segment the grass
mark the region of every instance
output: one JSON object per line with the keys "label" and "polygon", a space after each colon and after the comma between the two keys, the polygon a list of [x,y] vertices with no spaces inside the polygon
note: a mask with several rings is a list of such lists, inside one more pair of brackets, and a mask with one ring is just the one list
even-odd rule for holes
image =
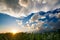
{"label": "grass", "polygon": [[53,31],[55,32],[50,32],[38,33],[26,33],[20,32],[22,33],[17,33],[14,35],[11,33],[0,33],[0,40],[60,40],[60,31]]}

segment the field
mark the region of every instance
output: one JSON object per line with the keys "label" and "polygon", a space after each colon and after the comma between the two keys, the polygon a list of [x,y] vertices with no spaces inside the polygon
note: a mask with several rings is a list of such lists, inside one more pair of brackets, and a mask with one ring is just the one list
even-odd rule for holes
{"label": "field", "polygon": [[53,31],[55,32],[50,32],[38,33],[22,33],[24,32],[14,34],[14,35],[11,33],[0,33],[0,40],[60,40],[60,31]]}

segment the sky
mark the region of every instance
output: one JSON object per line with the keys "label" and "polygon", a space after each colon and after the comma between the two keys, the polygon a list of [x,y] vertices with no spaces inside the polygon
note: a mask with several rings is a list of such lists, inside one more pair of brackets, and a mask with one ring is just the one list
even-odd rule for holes
{"label": "sky", "polygon": [[19,32],[38,32],[50,30],[53,30],[57,28],[57,29],[60,28],[59,25],[60,27],[59,22],[60,24],[60,0],[0,0],[0,33],[5,32],[9,32],[13,30],[17,30]]}

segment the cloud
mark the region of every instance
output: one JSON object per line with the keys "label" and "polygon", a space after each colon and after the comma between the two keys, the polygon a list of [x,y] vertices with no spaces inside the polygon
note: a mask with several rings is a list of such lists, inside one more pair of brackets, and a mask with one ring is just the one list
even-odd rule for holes
{"label": "cloud", "polygon": [[19,0],[19,4],[24,7],[26,7],[30,4],[29,1],[30,0]]}
{"label": "cloud", "polygon": [[[60,20],[56,18],[60,18],[60,14],[59,16],[60,13],[57,14],[57,11],[56,11],[59,7],[60,9],[60,0],[0,0],[0,12],[14,17],[18,17],[18,20],[17,21],[19,26],[22,25],[21,27],[24,29],[26,28],[27,32],[29,30],[30,31],[41,30],[45,28],[47,28],[47,27],[43,27],[44,22],[45,23],[51,25],[50,24],[52,25],[50,26],[55,25],[53,22],[57,22],[55,21]],[[59,9],[58,11],[60,12]],[[50,21],[51,23],[49,23]],[[53,24],[51,24],[52,22]],[[56,10],[55,11],[55,9],[56,9]],[[50,12],[50,10],[51,10],[51,11]],[[54,12],[55,12],[55,13],[54,14]],[[21,18],[21,19],[20,20],[20,18]],[[47,22],[48,23],[46,23],[46,22]],[[24,25],[23,26],[23,24],[24,24]],[[24,28],[24,26],[25,26],[25,27]],[[48,27],[48,28],[49,28],[50,27]]]}
{"label": "cloud", "polygon": [[4,0],[4,2],[8,8],[10,8],[15,12],[20,12],[18,11],[22,8],[21,7],[18,2],[20,1],[18,0]]}
{"label": "cloud", "polygon": [[[23,16],[23,15],[28,15],[33,12],[35,13],[35,12],[39,12],[39,11],[48,11],[49,10],[55,9],[60,7],[60,0],[0,0],[0,4],[1,6],[0,6],[0,12],[4,12],[6,14],[10,15],[10,16],[13,16],[13,17],[20,17],[21,15]],[[22,14],[24,14],[22,15]]]}
{"label": "cloud", "polygon": [[[57,29],[60,28],[59,25],[60,27],[59,22],[60,24],[60,18],[58,14],[60,14],[60,8],[55,9],[50,11],[46,11],[48,12],[41,11],[37,13],[31,13],[31,14],[27,16],[22,18],[22,20],[19,20],[17,21],[19,26],[23,28],[21,29],[26,29],[26,32],[39,32],[40,30],[40,32],[44,31],[55,30]],[[54,29],[55,27],[56,29]],[[58,17],[57,18],[57,16],[58,16]],[[58,27],[57,28],[57,26],[58,26]]]}
{"label": "cloud", "polygon": [[0,5],[0,12],[4,12],[4,13],[9,15],[12,16],[16,16],[17,14],[15,13],[19,13],[19,12],[21,9],[21,7],[18,2],[20,1],[18,0],[1,0],[0,3],[1,7]]}

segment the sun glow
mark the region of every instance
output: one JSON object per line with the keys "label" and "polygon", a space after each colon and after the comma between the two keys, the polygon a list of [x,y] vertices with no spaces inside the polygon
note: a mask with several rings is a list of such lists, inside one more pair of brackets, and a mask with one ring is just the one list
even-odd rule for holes
{"label": "sun glow", "polygon": [[11,33],[15,34],[19,31],[16,30],[11,30]]}

